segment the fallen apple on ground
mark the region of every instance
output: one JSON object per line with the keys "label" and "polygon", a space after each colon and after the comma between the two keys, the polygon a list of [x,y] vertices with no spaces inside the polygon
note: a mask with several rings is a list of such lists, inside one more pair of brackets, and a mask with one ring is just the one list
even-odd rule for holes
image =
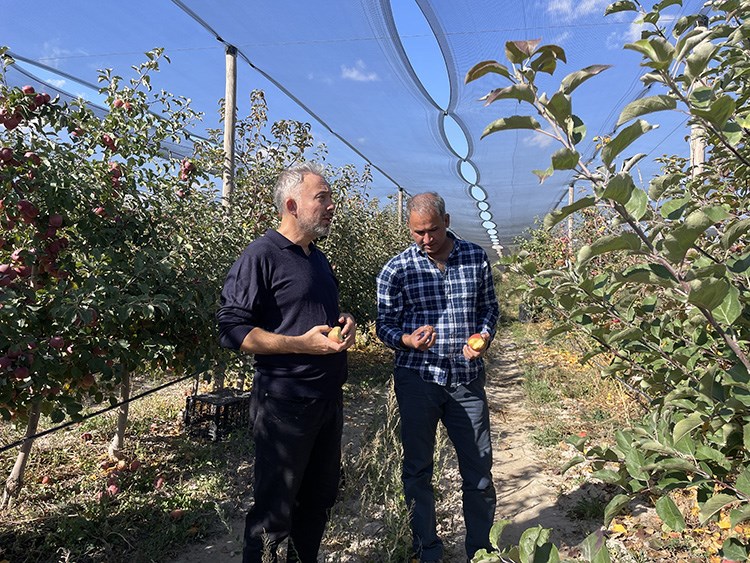
{"label": "fallen apple on ground", "polygon": [[328,334],[328,338],[335,342],[342,343],[344,340],[341,330],[341,327],[336,326]]}
{"label": "fallen apple on ground", "polygon": [[467,343],[469,347],[476,351],[482,351],[486,347],[487,343],[480,333],[475,333],[468,338]]}

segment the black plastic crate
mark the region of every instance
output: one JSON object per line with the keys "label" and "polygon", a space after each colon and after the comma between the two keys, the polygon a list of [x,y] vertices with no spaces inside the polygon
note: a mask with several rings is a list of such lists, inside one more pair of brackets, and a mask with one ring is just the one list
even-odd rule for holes
{"label": "black plastic crate", "polygon": [[191,433],[207,437],[214,441],[218,440],[233,428],[250,427],[251,393],[247,392],[241,393],[233,390],[225,389],[220,391],[206,394],[193,395],[186,397],[186,405],[184,413],[184,422],[186,430]]}

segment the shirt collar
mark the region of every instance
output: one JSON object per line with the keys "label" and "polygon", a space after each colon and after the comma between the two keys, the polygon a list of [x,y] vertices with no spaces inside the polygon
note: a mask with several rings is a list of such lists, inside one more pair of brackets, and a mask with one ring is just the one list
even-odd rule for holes
{"label": "shirt collar", "polygon": [[[460,241],[449,229],[446,233],[449,238],[453,239],[454,245],[449,255],[446,260],[447,261],[457,252],[457,248]],[[414,242],[413,245],[417,254],[423,257],[427,257],[427,254]]]}
{"label": "shirt collar", "polygon": [[[275,244],[281,249],[296,247],[304,251],[301,246],[291,241],[284,236],[275,229],[268,229],[266,232],[266,236]],[[314,252],[317,248],[314,242],[310,242],[310,253]]]}

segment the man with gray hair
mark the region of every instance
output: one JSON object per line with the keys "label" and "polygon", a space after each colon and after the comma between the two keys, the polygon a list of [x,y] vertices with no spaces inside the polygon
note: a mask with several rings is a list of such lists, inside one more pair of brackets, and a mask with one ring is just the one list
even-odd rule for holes
{"label": "man with gray hair", "polygon": [[[343,419],[342,387],[347,377],[347,351],[355,342],[356,325],[353,316],[339,311],[338,283],[331,265],[313,241],[329,232],[335,207],[322,165],[304,162],[281,172],[275,187],[274,200],[281,215],[280,225],[249,244],[227,274],[217,315],[221,346],[254,355],[253,403],[254,407],[253,433],[255,442],[254,503],[246,517],[243,563],[277,562],[277,545],[288,536],[287,562],[316,563],[325,526],[339,486]],[[328,334],[340,327],[341,339]]]}
{"label": "man with gray hair", "polygon": [[455,237],[448,229],[450,222],[443,199],[435,191],[414,195],[407,204],[409,231],[415,243],[386,263],[377,278],[378,309],[376,326],[378,338],[395,351],[394,386],[400,414],[403,451],[402,477],[406,501],[410,511],[415,561],[435,563],[443,560],[443,543],[437,534],[435,503],[432,485],[434,451],[437,423],[442,422],[455,449],[462,479],[463,512],[466,529],[465,549],[469,561],[479,549],[490,549],[489,534],[494,519],[496,499],[491,471],[492,454],[483,357],[494,335],[499,313],[488,256],[478,245]]}

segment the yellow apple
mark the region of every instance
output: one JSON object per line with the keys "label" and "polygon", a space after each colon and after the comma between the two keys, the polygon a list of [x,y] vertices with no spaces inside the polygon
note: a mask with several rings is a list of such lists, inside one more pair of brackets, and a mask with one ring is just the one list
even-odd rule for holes
{"label": "yellow apple", "polygon": [[335,342],[336,342],[340,343],[344,341],[341,330],[341,327],[335,326],[328,334],[328,338]]}
{"label": "yellow apple", "polygon": [[486,347],[487,343],[480,333],[475,333],[470,336],[467,341],[469,347],[476,351],[482,351]]}

